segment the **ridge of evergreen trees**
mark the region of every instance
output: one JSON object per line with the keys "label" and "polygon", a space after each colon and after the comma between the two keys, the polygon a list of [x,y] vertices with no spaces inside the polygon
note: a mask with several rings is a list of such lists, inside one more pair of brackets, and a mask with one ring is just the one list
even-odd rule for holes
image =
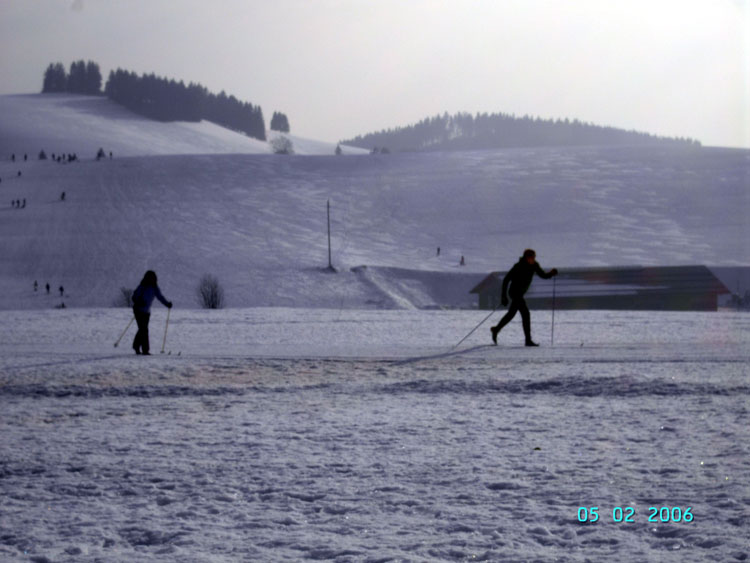
{"label": "ridge of evergreen trees", "polygon": [[196,122],[204,119],[260,140],[266,140],[264,119],[261,107],[239,100],[223,91],[217,95],[210,92],[203,86],[192,82],[186,86],[183,81],[178,82],[150,74],[139,75],[118,68],[116,71],[111,71],[105,87],[105,94],[114,101],[141,115],[160,121],[189,121]]}
{"label": "ridge of evergreen trees", "polygon": [[445,114],[424,119],[413,125],[358,136],[342,143],[368,149],[374,146],[387,146],[391,151],[470,150],[500,148],[554,146],[670,144],[688,146],[700,146],[700,142],[687,138],[672,138],[656,136],[646,133],[596,125],[575,120],[544,119],[525,116],[521,118],[503,113],[478,113],[474,115],[467,113]]}
{"label": "ridge of evergreen trees", "polygon": [[[192,82],[188,85],[151,74],[138,75],[118,68],[110,73],[103,93],[113,101],[143,116],[160,121],[188,121],[197,122],[204,119],[260,140],[266,141],[265,124],[261,107],[239,100],[223,91],[217,95],[210,92],[203,86]],[[71,93],[101,95],[102,76],[97,62],[80,60],[72,63],[68,74],[62,63],[51,63],[45,71],[42,93]],[[283,117],[283,124],[289,132],[288,120],[284,114],[277,114]]]}
{"label": "ridge of evergreen trees", "polygon": [[270,124],[270,129],[276,131],[287,133],[291,132],[290,131],[290,127],[288,119],[286,115],[282,113],[278,112],[274,112]]}
{"label": "ridge of evergreen trees", "polygon": [[102,76],[98,64],[92,61],[85,62],[81,60],[71,63],[69,74],[65,72],[65,68],[62,63],[50,63],[44,74],[42,93],[72,93],[90,95],[101,95]]}

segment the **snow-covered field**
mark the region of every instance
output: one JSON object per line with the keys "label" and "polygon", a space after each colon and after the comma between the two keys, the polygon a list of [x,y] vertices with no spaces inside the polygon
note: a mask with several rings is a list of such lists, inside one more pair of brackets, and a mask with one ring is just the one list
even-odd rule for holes
{"label": "snow-covered field", "polygon": [[[519,323],[510,324],[494,348],[485,325],[455,351],[452,346],[484,317],[483,312],[316,309],[173,310],[163,356],[160,351],[167,311],[155,308],[151,325],[152,357],[136,357],[129,349],[132,327],[117,349],[113,345],[130,319],[125,309],[4,312],[0,330],[0,422],[2,429],[0,472],[0,558],[9,561],[675,561],[744,561],[750,557],[750,408],[747,369],[750,352],[750,316],[726,313],[557,312],[552,347],[550,312],[532,312],[534,334],[544,347],[524,349]],[[579,523],[580,507],[599,507],[598,523]],[[690,510],[692,522],[661,522],[666,506],[671,518]]]}
{"label": "snow-covered field", "polygon": [[[61,96],[0,96],[0,304],[0,560],[7,561],[617,561],[745,561],[749,559],[750,491],[750,316],[730,313],[556,312],[553,347],[551,311],[532,311],[534,336],[542,348],[524,349],[519,319],[501,334],[499,347],[489,346],[489,320],[456,350],[453,346],[485,317],[467,292],[488,272],[510,267],[525,247],[535,247],[545,268],[634,264],[736,266],[750,264],[747,212],[750,207],[750,152],[721,149],[606,148],[528,149],[455,153],[329,156],[335,145],[293,138],[298,156],[270,155],[268,146],[210,124],[150,123],[100,98]],[[134,288],[147,268],[156,269],[164,293],[173,303],[165,347],[166,310],[156,304],[151,321],[152,357],[136,357],[130,349],[134,327],[114,346],[133,314],[114,305],[124,288]],[[204,272],[216,275],[226,291],[227,310],[198,310],[195,288]],[[325,205],[331,200],[335,274],[327,272]],[[69,165],[35,160],[39,152],[77,152],[83,160]],[[97,147],[115,152],[114,160],[93,161]],[[598,507],[598,523],[579,523],[593,508]]]}

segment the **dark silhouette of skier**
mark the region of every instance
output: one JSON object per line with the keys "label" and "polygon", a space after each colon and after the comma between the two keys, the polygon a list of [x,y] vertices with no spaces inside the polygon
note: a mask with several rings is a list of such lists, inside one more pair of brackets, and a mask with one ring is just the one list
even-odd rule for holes
{"label": "dark silhouette of skier", "polygon": [[46,283],[45,287],[46,289],[46,293],[49,294],[50,292],[50,287],[49,283]]}
{"label": "dark silhouette of skier", "polygon": [[528,248],[519,260],[503,278],[501,293],[501,302],[504,307],[508,305],[508,294],[510,298],[510,307],[505,315],[496,326],[490,327],[493,343],[497,344],[497,335],[513,318],[517,312],[521,313],[526,346],[539,346],[531,339],[530,313],[524,298],[524,295],[530,287],[534,274],[544,279],[548,279],[559,274],[555,268],[546,273],[536,261],[536,254],[534,250]]}
{"label": "dark silhouette of skier", "polygon": [[149,351],[150,347],[149,342],[148,326],[150,318],[150,310],[154,299],[157,299],[168,308],[172,308],[172,303],[164,298],[157,284],[157,277],[154,271],[148,270],[139,285],[132,294],[134,316],[138,327],[133,344],[133,348],[136,354],[143,355],[150,355]]}
{"label": "dark silhouette of skier", "polygon": [[62,298],[64,295],[64,288],[62,285],[59,287],[60,295]]}

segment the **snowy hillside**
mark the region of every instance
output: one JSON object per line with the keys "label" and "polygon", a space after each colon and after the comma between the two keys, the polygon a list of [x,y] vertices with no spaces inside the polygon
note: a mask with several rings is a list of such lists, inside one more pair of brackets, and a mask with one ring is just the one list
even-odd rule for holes
{"label": "snowy hillside", "polygon": [[[750,207],[750,152],[726,149],[578,148],[337,157],[259,154],[186,154],[193,153],[240,152],[242,141],[249,151],[258,142],[207,124],[161,124],[122,114],[104,99],[60,97],[65,111],[37,96],[0,96],[1,191],[0,222],[0,309],[53,307],[61,302],[57,288],[64,285],[67,307],[111,306],[122,287],[133,288],[148,267],[157,270],[164,293],[180,307],[196,307],[195,289],[201,275],[213,272],[225,287],[228,306],[265,306],[355,308],[426,307],[441,305],[437,277],[405,278],[379,266],[466,274],[466,302],[452,305],[471,306],[468,290],[489,271],[510,267],[525,247],[535,247],[543,267],[704,264],[729,266],[750,264],[747,212]],[[82,162],[63,164],[35,160],[39,148],[84,154]],[[326,201],[331,199],[333,260],[339,274],[327,274]],[[91,158],[99,145],[115,153],[115,159],[96,162]],[[33,290],[34,281],[52,286],[51,294]],[[299,143],[300,152],[314,151],[315,142]],[[43,143],[47,139],[67,139],[67,146]],[[30,161],[9,159],[28,150]],[[27,207],[15,210],[11,202],[24,199]],[[143,156],[122,158],[138,149]]]}
{"label": "snowy hillside", "polygon": [[[116,157],[181,154],[209,154],[224,153],[267,154],[273,152],[269,143],[257,140],[206,121],[198,123],[184,122],[163,123],[142,117],[103,97],[62,94],[0,96],[0,155],[25,154],[36,157],[40,150],[60,154],[75,153],[82,158],[92,158],[100,147],[113,152]],[[286,135],[292,141],[296,154],[319,154],[334,155],[336,143],[312,141],[291,135]],[[341,147],[345,154],[367,154],[364,149]],[[269,140],[279,133],[269,132]]]}

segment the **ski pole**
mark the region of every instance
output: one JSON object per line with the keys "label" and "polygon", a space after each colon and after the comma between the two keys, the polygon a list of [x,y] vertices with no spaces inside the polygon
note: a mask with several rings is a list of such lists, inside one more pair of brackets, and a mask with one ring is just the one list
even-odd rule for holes
{"label": "ski pole", "polygon": [[119,343],[124,336],[131,325],[133,322],[134,318],[135,317],[131,318],[125,329],[117,340],[114,344],[114,347],[118,347]]}
{"label": "ski pole", "polygon": [[453,350],[457,347],[463,342],[472,334],[496,311],[497,307],[497,305],[479,324],[475,327],[463,338],[455,345],[454,344]]}
{"label": "ski pole", "polygon": [[553,280],[552,304],[552,315],[551,338],[551,346],[554,347],[554,330],[555,308],[556,286],[556,276]]}
{"label": "ski pole", "polygon": [[171,307],[169,307],[166,321],[164,334],[162,347],[161,352],[163,354],[165,350],[165,346],[169,321],[170,314],[171,310]]}

